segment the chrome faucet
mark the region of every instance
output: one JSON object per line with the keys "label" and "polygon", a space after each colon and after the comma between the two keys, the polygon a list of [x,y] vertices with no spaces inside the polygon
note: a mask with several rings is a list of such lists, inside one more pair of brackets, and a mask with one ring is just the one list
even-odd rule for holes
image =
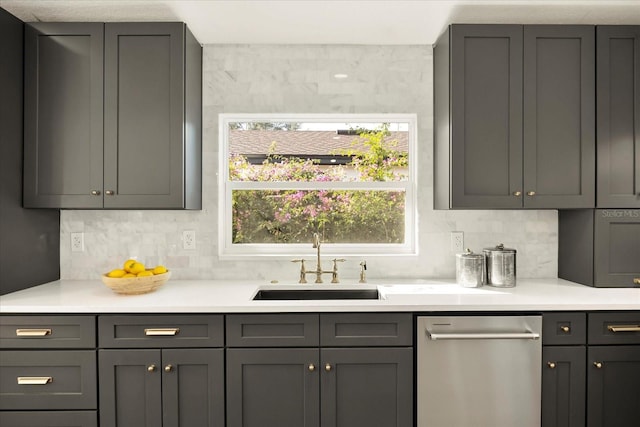
{"label": "chrome faucet", "polygon": [[314,233],[313,236],[312,248],[317,249],[317,257],[316,268],[312,271],[306,270],[305,265],[305,259],[296,259],[291,262],[300,262],[301,264],[299,283],[307,283],[306,278],[307,273],[315,274],[316,278],[315,283],[323,283],[322,278],[322,274],[331,274],[332,278],[331,283],[339,283],[337,263],[346,261],[343,259],[333,259],[333,269],[325,272],[322,268],[321,257],[321,241],[319,233]]}

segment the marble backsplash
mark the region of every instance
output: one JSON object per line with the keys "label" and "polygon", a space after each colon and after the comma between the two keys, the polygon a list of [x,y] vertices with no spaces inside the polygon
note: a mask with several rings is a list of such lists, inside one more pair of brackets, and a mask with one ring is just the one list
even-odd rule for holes
{"label": "marble backsplash", "polygon": [[[117,266],[125,259],[134,257],[148,264],[163,263],[172,269],[174,278],[191,279],[238,279],[296,281],[298,267],[285,260],[255,258],[244,260],[223,260],[218,257],[218,191],[217,176],[218,154],[218,114],[225,113],[416,113],[418,118],[418,256],[367,256],[368,278],[446,278],[455,276],[455,256],[450,250],[450,231],[464,231],[465,246],[476,250],[502,243],[517,250],[518,276],[530,278],[555,277],[557,273],[558,220],[555,210],[489,211],[437,211],[433,209],[433,59],[431,46],[205,45],[203,55],[203,208],[199,211],[127,211],[63,210],[61,214],[61,278],[66,279],[90,279]],[[360,258],[353,257],[340,268],[344,279],[357,278]],[[183,230],[195,230],[197,244],[195,250],[182,250],[182,234]],[[71,252],[70,236],[72,232],[84,232],[85,252]],[[347,79],[337,80],[332,76],[337,73],[349,74]],[[315,252],[309,244],[309,259]]]}

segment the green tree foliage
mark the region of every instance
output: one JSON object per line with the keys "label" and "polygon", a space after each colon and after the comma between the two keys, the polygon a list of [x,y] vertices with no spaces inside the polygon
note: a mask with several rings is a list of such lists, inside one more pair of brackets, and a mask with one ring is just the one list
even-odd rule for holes
{"label": "green tree foliage", "polygon": [[[335,243],[404,243],[404,218],[405,194],[401,191],[371,190],[234,190],[232,195],[233,223],[233,242],[238,244],[247,243],[307,243],[314,232],[320,233],[325,241]],[[398,181],[406,178],[402,169],[408,165],[407,154],[396,150],[397,142],[388,140],[389,132],[385,125],[381,129],[373,131],[361,131],[347,154],[352,157],[352,162],[344,167],[335,166],[323,168],[311,159],[289,158],[272,154],[260,165],[251,165],[243,155],[231,155],[229,162],[230,179],[236,181],[273,182],[330,182],[356,180],[361,181]]]}

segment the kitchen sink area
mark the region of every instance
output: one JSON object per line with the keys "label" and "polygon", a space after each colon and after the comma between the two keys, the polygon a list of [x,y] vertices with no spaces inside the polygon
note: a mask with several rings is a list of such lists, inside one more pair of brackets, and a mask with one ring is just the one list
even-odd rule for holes
{"label": "kitchen sink area", "polygon": [[377,289],[259,289],[253,298],[254,300],[374,300],[381,299],[381,295]]}

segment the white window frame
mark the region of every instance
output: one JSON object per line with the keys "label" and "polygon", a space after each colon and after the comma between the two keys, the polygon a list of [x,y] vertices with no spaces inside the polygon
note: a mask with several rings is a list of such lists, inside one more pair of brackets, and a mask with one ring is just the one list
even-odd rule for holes
{"label": "white window frame", "polygon": [[[324,243],[322,249],[323,254],[338,256],[417,255],[418,242],[417,215],[417,114],[219,114],[219,149],[218,182],[219,186],[218,205],[219,218],[218,223],[218,253],[221,259],[244,259],[248,257],[262,258],[266,257],[285,258],[298,255],[310,249],[312,236],[309,236],[309,244],[232,244],[232,190],[250,189],[255,190],[280,190],[297,189],[301,190],[338,189],[369,190],[399,190],[405,192],[405,242],[400,244],[374,244],[368,243],[348,244],[342,243],[338,244]],[[266,122],[264,121],[285,122],[351,123],[374,123],[397,122],[408,123],[409,132],[408,141],[408,176],[406,181],[379,182],[242,182],[229,180],[229,152],[228,135],[229,123],[238,122]]]}

